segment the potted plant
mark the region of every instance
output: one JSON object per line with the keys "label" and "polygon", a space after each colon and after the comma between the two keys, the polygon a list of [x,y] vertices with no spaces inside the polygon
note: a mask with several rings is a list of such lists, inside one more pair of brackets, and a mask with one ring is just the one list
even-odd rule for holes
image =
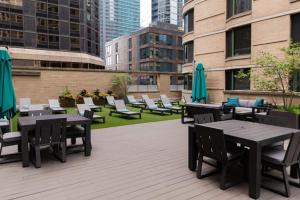
{"label": "potted plant", "polygon": [[76,103],[79,104],[83,104],[84,102],[84,97],[91,97],[91,96],[87,91],[86,89],[82,89],[76,97]]}
{"label": "potted plant", "polygon": [[133,81],[132,77],[130,75],[126,74],[118,74],[113,76],[111,85],[112,91],[115,95],[117,98],[121,99],[125,98],[128,92],[128,87]]}
{"label": "potted plant", "polygon": [[95,105],[105,105],[105,97],[108,95],[106,95],[102,93],[101,93],[99,89],[95,89],[97,90],[94,90],[92,95],[93,101]]}
{"label": "potted plant", "polygon": [[62,94],[62,95],[59,96],[59,100],[61,107],[74,107],[75,105],[75,100],[72,95],[71,92],[67,86],[64,89],[64,90]]}

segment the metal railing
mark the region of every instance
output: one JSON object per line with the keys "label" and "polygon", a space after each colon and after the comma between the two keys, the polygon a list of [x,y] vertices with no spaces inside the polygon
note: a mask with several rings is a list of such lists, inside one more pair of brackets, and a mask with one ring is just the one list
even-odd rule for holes
{"label": "metal railing", "polygon": [[158,86],[156,85],[129,85],[128,88],[128,92],[154,92],[158,91]]}
{"label": "metal railing", "polygon": [[180,91],[184,90],[184,85],[170,85],[170,91]]}

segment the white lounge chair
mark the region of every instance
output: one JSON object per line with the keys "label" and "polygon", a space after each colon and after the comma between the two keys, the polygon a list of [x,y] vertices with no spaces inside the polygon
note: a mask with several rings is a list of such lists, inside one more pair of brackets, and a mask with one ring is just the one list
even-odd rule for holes
{"label": "white lounge chair", "polygon": [[84,97],[84,103],[89,106],[91,110],[97,112],[101,112],[102,110],[103,109],[99,106],[95,105],[92,98],[90,97]]}
{"label": "white lounge chair", "polygon": [[67,110],[66,109],[61,107],[59,102],[58,99],[50,99],[49,101],[48,99],[50,109],[51,109],[53,114],[60,113],[67,113]]}
{"label": "white lounge chair", "polygon": [[115,101],[114,103],[115,100],[113,96],[106,96],[107,104],[109,107],[114,108],[115,108]]}
{"label": "white lounge chair", "polygon": [[[85,109],[86,110],[91,111],[91,110],[88,105],[84,104],[77,104],[77,108],[79,115],[84,116]],[[103,123],[105,123],[105,117],[100,115],[95,114],[93,115],[93,119],[94,121],[98,120],[102,120]]]}
{"label": "white lounge chair", "polygon": [[172,105],[171,101],[169,99],[166,95],[160,95],[161,102],[164,108],[170,109],[174,112],[179,113],[183,110],[182,109],[181,107]]}
{"label": "white lounge chair", "polygon": [[185,102],[185,104],[193,103],[192,102],[191,94],[185,94],[184,93],[183,98]]}
{"label": "white lounge chair", "polygon": [[172,114],[172,110],[170,109],[164,108],[160,108],[156,105],[152,99],[148,98],[148,99],[146,98],[144,99],[147,106],[145,109],[150,111],[151,112],[156,112],[161,114],[168,113]]}
{"label": "white lounge chair", "polygon": [[20,102],[19,109],[20,115],[27,115],[29,110],[29,108],[31,104],[31,99],[29,98],[20,98]]}
{"label": "white lounge chair", "polygon": [[137,115],[141,120],[141,112],[134,112],[127,109],[125,104],[124,100],[116,100],[114,101],[115,103],[116,109],[110,111],[110,115],[112,115],[112,113],[117,113],[127,117],[128,120],[131,116]]}
{"label": "white lounge chair", "polygon": [[145,107],[146,104],[142,102],[137,101],[133,95],[127,95],[127,99],[129,104],[134,107]]}

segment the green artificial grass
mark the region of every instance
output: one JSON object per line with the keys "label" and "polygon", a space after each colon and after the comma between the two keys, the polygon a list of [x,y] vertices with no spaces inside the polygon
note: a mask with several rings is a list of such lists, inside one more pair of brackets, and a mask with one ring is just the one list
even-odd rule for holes
{"label": "green artificial grass", "polygon": [[[98,129],[111,127],[122,126],[127,125],[144,123],[162,121],[169,120],[180,119],[181,115],[173,113],[172,115],[168,114],[169,113],[162,115],[158,114],[150,113],[150,111],[144,110],[142,114],[142,119],[134,118],[130,119],[122,118],[121,115],[117,114],[112,114],[112,116],[109,116],[110,108],[108,108],[102,107],[102,112],[97,112],[95,113],[105,117],[107,121],[103,124],[104,123],[93,123],[92,125],[92,129]],[[16,131],[17,129],[17,120],[19,116],[19,114],[18,114],[14,117],[13,122],[13,130]],[[68,114],[77,113],[77,110],[74,108],[67,108],[67,110]],[[134,111],[139,111],[140,109],[127,106],[129,110]],[[137,116],[132,116],[135,117]]]}

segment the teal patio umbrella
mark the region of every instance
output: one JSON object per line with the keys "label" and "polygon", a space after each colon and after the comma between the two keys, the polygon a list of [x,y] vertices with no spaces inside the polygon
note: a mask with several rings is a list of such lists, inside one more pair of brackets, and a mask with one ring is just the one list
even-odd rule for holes
{"label": "teal patio umbrella", "polygon": [[207,94],[206,79],[204,71],[204,68],[202,64],[198,64],[194,75],[194,81],[192,91],[192,101],[198,103],[202,101],[206,102],[207,98]]}
{"label": "teal patio umbrella", "polygon": [[0,118],[5,117],[8,119],[10,119],[15,115],[16,111],[16,100],[12,79],[12,62],[9,54],[8,51],[0,49]]}

